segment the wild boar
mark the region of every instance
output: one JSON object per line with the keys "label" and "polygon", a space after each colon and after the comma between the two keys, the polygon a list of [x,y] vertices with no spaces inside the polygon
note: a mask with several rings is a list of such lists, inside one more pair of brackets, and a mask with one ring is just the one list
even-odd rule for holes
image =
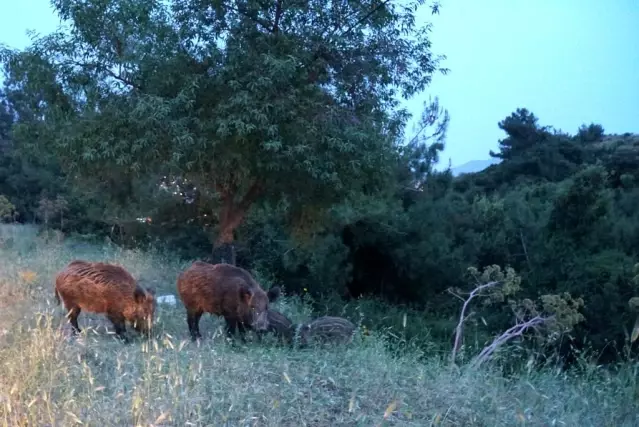
{"label": "wild boar", "polygon": [[202,337],[199,331],[199,321],[204,312],[224,317],[227,325],[227,335],[232,336],[239,329],[241,340],[245,340],[244,335],[248,327],[258,332],[268,330],[268,320],[267,311],[270,303],[275,301],[280,296],[280,289],[277,285],[265,292],[247,270],[225,263],[213,264],[197,261],[179,275],[177,282],[178,293],[187,311],[187,322],[192,341]]}
{"label": "wild boar", "polygon": [[131,275],[123,268],[116,265],[99,262],[92,262],[81,260],[74,260],[57,274],[55,281],[55,297],[58,304],[63,303],[68,312],[67,316],[75,334],[81,332],[77,319],[82,310],[95,313],[104,313],[111,322],[118,337],[126,341],[126,321],[129,321],[138,332],[148,336],[151,328],[156,306],[153,289],[141,287]]}
{"label": "wild boar", "polygon": [[301,325],[299,329],[299,338],[300,346],[304,347],[314,342],[321,343],[349,343],[352,341],[355,329],[355,325],[348,320],[340,317],[328,316],[324,316],[315,319],[308,323]]}
{"label": "wild boar", "polygon": [[270,332],[286,343],[292,344],[296,330],[296,326],[286,316],[279,312],[268,308],[267,313],[267,319],[269,324],[267,330],[258,332],[258,337],[262,338],[262,335]]}

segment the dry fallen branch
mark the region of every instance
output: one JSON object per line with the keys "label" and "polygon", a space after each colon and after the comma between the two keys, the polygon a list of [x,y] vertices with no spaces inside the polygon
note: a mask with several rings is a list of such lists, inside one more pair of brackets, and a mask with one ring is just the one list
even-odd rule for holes
{"label": "dry fallen branch", "polygon": [[475,368],[477,367],[490,358],[491,355],[502,345],[514,338],[522,335],[528,328],[534,328],[543,324],[550,320],[554,316],[546,317],[537,316],[525,322],[516,324],[507,330],[501,335],[495,339],[492,343],[484,348],[479,355],[475,357],[471,363],[471,366]]}
{"label": "dry fallen branch", "polygon": [[457,353],[461,345],[461,341],[463,334],[463,327],[465,322],[472,314],[472,313],[466,316],[466,311],[471,300],[480,294],[484,290],[501,283],[497,281],[493,281],[479,286],[472,291],[470,293],[467,299],[465,300],[460,296],[448,288],[448,292],[464,301],[460,316],[459,322],[456,328],[455,339],[451,356],[451,364],[455,363]]}

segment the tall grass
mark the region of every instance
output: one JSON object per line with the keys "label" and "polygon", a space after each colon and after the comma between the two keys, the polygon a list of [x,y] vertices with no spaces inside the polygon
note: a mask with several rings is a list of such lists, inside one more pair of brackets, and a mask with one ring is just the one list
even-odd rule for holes
{"label": "tall grass", "polygon": [[[550,368],[523,371],[514,377],[504,378],[495,370],[452,370],[437,357],[404,350],[400,355],[389,351],[387,343],[401,331],[372,329],[368,335],[359,334],[353,346],[296,350],[268,343],[227,341],[222,332],[222,320],[206,316],[200,321],[204,339],[200,345],[190,342],[183,307],[160,306],[151,340],[136,339],[129,345],[116,340],[103,316],[81,313],[80,324],[84,332],[78,337],[69,336],[62,308],[53,304],[52,286],[55,273],[73,258],[114,261],[124,265],[137,277],[143,277],[157,288],[158,294],[175,293],[175,279],[185,264],[174,260],[170,255],[124,250],[108,245],[91,245],[40,239],[36,230],[26,227],[1,227],[0,232],[0,314],[0,363],[0,426],[38,425],[63,426],[81,425],[166,426],[202,425],[245,426],[372,426],[381,425],[414,426],[511,426],[515,425],[616,426],[639,425],[638,366],[629,364],[615,374],[593,367],[573,374]],[[275,306],[298,322],[310,316],[310,301],[286,296]],[[348,305],[343,314],[358,323],[359,310]]]}

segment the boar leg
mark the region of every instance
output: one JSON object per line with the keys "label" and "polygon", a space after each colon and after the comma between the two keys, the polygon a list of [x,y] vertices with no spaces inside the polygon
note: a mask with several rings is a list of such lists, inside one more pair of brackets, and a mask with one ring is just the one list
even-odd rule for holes
{"label": "boar leg", "polygon": [[235,334],[237,327],[237,322],[234,320],[230,320],[232,319],[225,318],[227,335],[231,339]]}
{"label": "boar leg", "polygon": [[125,342],[128,341],[125,334],[126,332],[125,320],[123,316],[115,314],[108,314],[107,316],[113,325],[116,335]]}
{"label": "boar leg", "polygon": [[246,337],[245,336],[247,328],[246,327],[243,322],[237,322],[238,329],[240,338],[243,343],[247,342],[246,341]]}
{"label": "boar leg", "polygon": [[81,333],[81,329],[79,328],[78,321],[78,317],[81,311],[80,307],[73,307],[68,310],[68,312],[67,316],[69,320],[69,323],[72,325],[74,334],[75,333]]}
{"label": "boar leg", "polygon": [[230,319],[226,318],[227,330],[227,336],[232,339],[238,329],[239,333],[242,342],[246,342],[244,335],[245,331],[245,327],[242,322],[238,322],[238,321],[234,319]]}
{"label": "boar leg", "polygon": [[203,313],[202,311],[187,311],[187,320],[188,326],[192,341],[196,341],[197,339],[201,339],[201,335],[199,329],[199,322],[201,317]]}

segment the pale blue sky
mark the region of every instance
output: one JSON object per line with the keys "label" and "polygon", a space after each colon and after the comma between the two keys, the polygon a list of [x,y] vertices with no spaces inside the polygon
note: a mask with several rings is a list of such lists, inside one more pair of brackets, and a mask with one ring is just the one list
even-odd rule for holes
{"label": "pale blue sky", "polygon": [[[541,123],[574,133],[582,123],[598,122],[610,133],[639,132],[639,0],[535,0],[442,0],[440,14],[433,17],[425,10],[421,15],[434,23],[432,38],[434,52],[448,55],[444,65],[452,70],[447,76],[437,75],[427,93],[407,102],[412,112],[419,114],[423,100],[430,96],[439,96],[441,105],[449,110],[451,117],[446,149],[440,163],[445,167],[451,157],[453,167],[471,160],[488,158],[488,150],[497,148],[497,141],[504,136],[496,124],[519,107],[526,107],[538,116]],[[0,9],[0,42],[13,47],[24,47],[30,42],[25,30],[32,29],[43,34],[52,31],[59,23],[46,0],[4,1]]]}

